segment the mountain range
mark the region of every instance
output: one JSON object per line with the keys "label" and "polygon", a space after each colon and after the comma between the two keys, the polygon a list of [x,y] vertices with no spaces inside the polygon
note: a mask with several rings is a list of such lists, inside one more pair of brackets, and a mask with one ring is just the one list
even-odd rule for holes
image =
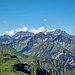
{"label": "mountain range", "polygon": [[67,62],[72,65],[75,65],[75,36],[73,35],[71,35],[64,31],[59,29],[54,29],[56,30],[47,30],[43,32],[38,32],[40,33],[35,34],[31,32],[27,31],[26,32],[22,31],[16,33],[12,36],[9,36],[5,34],[6,35],[0,36],[0,44],[7,44],[17,51],[23,54],[34,56],[48,58],[52,58],[57,60],[61,60]]}
{"label": "mountain range", "polygon": [[47,30],[43,32],[38,32],[40,33],[35,34],[31,32],[27,31],[26,32],[22,31],[16,33],[12,36],[9,36],[5,34],[1,36],[0,37],[0,75],[11,75],[9,74],[14,75],[22,75],[20,74],[25,75],[74,75],[75,73],[75,36],[73,35],[71,35],[67,33],[66,32],[59,29],[55,29],[57,30]]}

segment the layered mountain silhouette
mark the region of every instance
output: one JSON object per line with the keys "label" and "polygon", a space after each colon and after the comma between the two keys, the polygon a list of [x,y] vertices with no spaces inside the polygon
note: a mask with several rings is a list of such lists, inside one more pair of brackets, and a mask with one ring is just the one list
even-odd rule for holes
{"label": "layered mountain silhouette", "polygon": [[8,75],[12,74],[17,75],[22,75],[20,74],[25,75],[74,75],[75,73],[75,36],[69,34],[64,31],[57,29],[55,30],[50,31],[48,30],[44,32],[41,32],[37,34],[35,34],[31,32],[22,32],[22,31],[17,33],[12,36],[9,36],[5,34],[6,35],[0,36],[0,75],[6,75],[4,74]]}
{"label": "layered mountain silhouette", "polygon": [[27,32],[29,31],[25,32],[21,31],[22,32],[18,32],[12,36],[11,37],[7,35],[0,36],[0,43],[3,44],[7,44],[17,51],[23,54],[34,56],[40,57],[51,58],[59,60],[63,60],[63,61],[67,62],[72,65],[75,65],[75,36],[73,35],[71,35],[62,30],[58,29],[56,29],[51,31],[47,30],[45,32],[41,32],[37,34],[31,33],[33,32]]}

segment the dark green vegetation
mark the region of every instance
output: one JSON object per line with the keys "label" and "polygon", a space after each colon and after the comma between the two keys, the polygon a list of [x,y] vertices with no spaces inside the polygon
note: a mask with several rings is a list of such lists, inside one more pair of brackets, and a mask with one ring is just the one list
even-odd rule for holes
{"label": "dark green vegetation", "polygon": [[35,57],[25,56],[25,63],[23,64],[24,63],[20,63],[20,62],[16,56],[12,56],[7,54],[0,54],[0,75],[11,75],[9,74],[14,75],[74,75],[75,73],[75,67],[72,66],[66,63],[61,61],[57,61],[52,59],[40,58]]}
{"label": "dark green vegetation", "polygon": [[1,53],[0,56],[0,75],[22,75],[20,74],[25,75],[29,75],[25,73],[24,72],[15,70],[15,68],[14,68],[16,64],[19,64],[20,63],[16,56],[11,56],[7,54],[2,55]]}
{"label": "dark green vegetation", "polygon": [[[1,54],[0,55],[0,75],[74,75],[75,73],[75,67],[70,65],[69,64],[62,61],[55,60],[50,58],[41,58],[32,56],[24,55],[21,54],[15,51],[10,46],[6,45],[0,45],[0,50]],[[2,52],[1,53],[2,50],[4,51]],[[10,54],[5,54],[8,53]]]}
{"label": "dark green vegetation", "polygon": [[12,55],[16,53],[16,50],[12,48],[7,44],[0,44],[0,53],[2,54],[7,53]]}

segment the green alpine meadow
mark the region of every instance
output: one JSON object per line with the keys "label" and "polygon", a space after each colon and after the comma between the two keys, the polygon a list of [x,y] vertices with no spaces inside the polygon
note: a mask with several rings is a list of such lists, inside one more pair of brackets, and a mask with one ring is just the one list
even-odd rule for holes
{"label": "green alpine meadow", "polygon": [[33,56],[25,55],[20,53],[16,51],[12,48],[10,46],[6,45],[2,44],[4,45],[0,45],[0,49],[1,47],[0,52],[0,75],[11,75],[9,74],[14,75],[68,75],[66,74],[70,75],[74,75],[75,73],[75,67],[71,65],[66,62],[60,61],[62,60],[57,60],[50,58],[37,57]]}

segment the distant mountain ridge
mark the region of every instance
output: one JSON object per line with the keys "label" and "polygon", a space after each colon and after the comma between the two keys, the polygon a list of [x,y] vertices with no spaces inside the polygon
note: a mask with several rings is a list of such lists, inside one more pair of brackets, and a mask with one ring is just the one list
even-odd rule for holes
{"label": "distant mountain ridge", "polygon": [[31,32],[26,31],[28,32],[21,31],[19,32],[18,32],[11,37],[18,39],[26,36],[33,36],[35,34]]}
{"label": "distant mountain ridge", "polygon": [[[70,34],[62,30],[58,29],[52,29],[54,30],[49,30],[41,31],[35,34],[33,33],[35,32],[29,31],[19,31],[12,36],[11,37],[12,37],[15,38],[20,38],[26,36],[33,36],[40,33],[41,32],[45,34],[45,35],[49,34],[60,35],[70,38],[75,38],[75,35]],[[9,34],[8,36],[5,32],[5,34],[1,36],[0,37],[6,38],[10,38]]]}
{"label": "distant mountain ridge", "polygon": [[46,31],[45,34],[49,34],[60,35],[70,38],[75,38],[75,36],[64,31],[59,29],[54,29],[56,30]]}
{"label": "distant mountain ridge", "polygon": [[75,65],[75,36],[73,35],[71,35],[67,33],[66,32],[59,29],[55,29],[57,30],[50,30],[42,32],[40,32],[36,34],[35,34],[31,32],[27,32],[29,31],[23,32],[25,31],[18,32],[14,35],[10,37],[11,36],[6,35],[0,36],[0,43],[3,44],[7,44],[17,51],[21,53],[34,56],[43,57],[51,58],[59,60],[62,60],[69,63],[73,65]]}

